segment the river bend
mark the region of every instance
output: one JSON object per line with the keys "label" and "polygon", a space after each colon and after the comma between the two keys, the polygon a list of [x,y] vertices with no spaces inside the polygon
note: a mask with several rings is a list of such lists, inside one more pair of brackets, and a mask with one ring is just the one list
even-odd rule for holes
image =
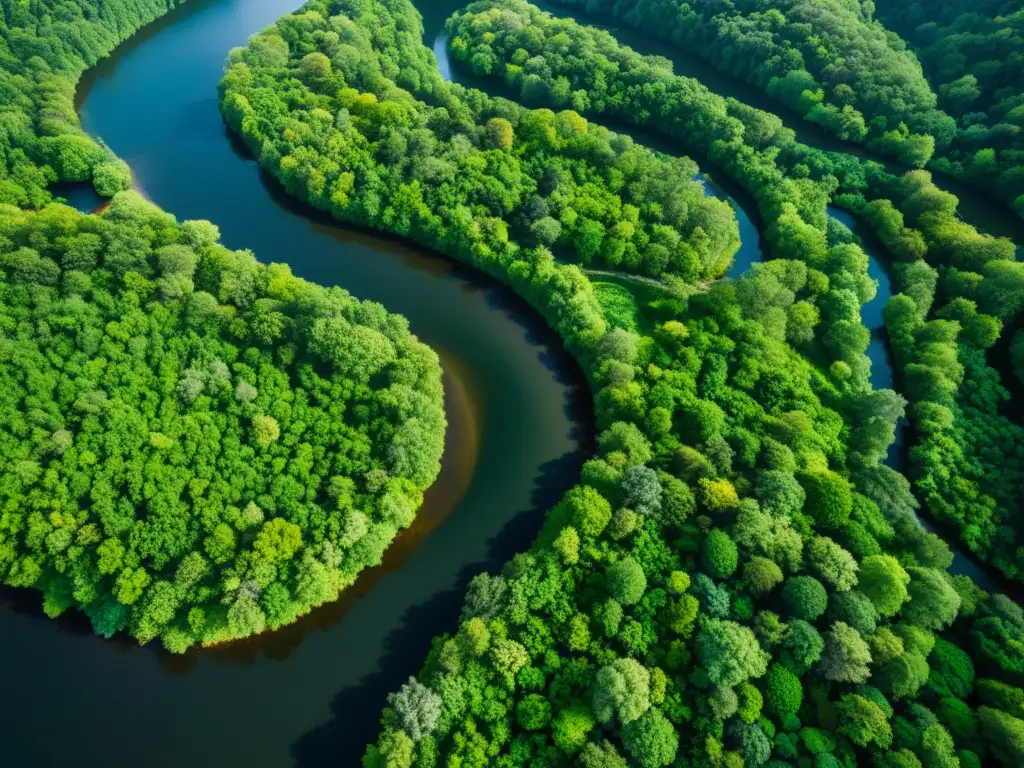
{"label": "river bend", "polygon": [[128,640],[96,638],[80,615],[51,622],[42,615],[37,592],[0,590],[0,657],[14,663],[5,673],[1,708],[5,764],[166,768],[188,765],[355,765],[374,736],[386,696],[419,668],[434,636],[454,626],[467,580],[484,569],[494,571],[513,554],[528,547],[545,512],[577,478],[590,441],[590,398],[578,368],[534,310],[493,281],[423,250],[343,228],[293,203],[259,168],[221,123],[215,91],[229,49],[300,5],[301,0],[195,0],[144,29],[83,79],[78,97],[83,125],[132,166],[140,191],[179,219],[205,218],[219,225],[226,246],[252,249],[262,261],[288,262],[297,276],[326,285],[337,285],[409,318],[413,331],[442,355],[449,425],[443,471],[413,526],[388,549],[383,567],[368,571],[337,601],[284,630],[225,647],[194,651],[180,659]]}
{"label": "river bend", "polygon": [[[250,641],[175,657],[122,640],[101,641],[79,617],[47,621],[35,593],[0,591],[0,654],[19,663],[7,673],[0,715],[5,725],[5,756],[11,764],[158,768],[194,764],[273,766],[355,765],[374,733],[386,695],[417,670],[433,636],[453,626],[466,580],[527,547],[546,508],[576,479],[590,440],[589,400],[581,376],[556,337],[524,303],[496,284],[437,256],[390,240],[348,230],[311,213],[286,197],[227,132],[217,111],[216,87],[228,49],[300,5],[300,0],[195,0],[147,28],[86,76],[79,91],[83,125],[132,165],[140,190],[180,219],[207,218],[217,224],[228,247],[253,249],[261,260],[287,262],[298,276],[327,285],[338,285],[407,316],[419,338],[438,349],[444,366],[450,426],[442,474],[413,527],[388,550],[383,567],[366,572],[340,600],[284,630]],[[742,246],[730,275],[737,275],[763,257],[753,204],[722,180],[708,192],[731,198],[740,221]],[[880,333],[880,309],[890,294],[883,264],[869,247],[872,275],[881,281],[879,295],[864,311],[872,336],[873,383],[891,387],[892,370]],[[445,76],[453,76],[442,36],[444,20],[465,0],[422,1],[426,32]],[[707,65],[682,67],[676,54],[677,71],[706,80],[715,91],[726,81]],[[624,43],[636,45],[635,35],[621,31]]]}

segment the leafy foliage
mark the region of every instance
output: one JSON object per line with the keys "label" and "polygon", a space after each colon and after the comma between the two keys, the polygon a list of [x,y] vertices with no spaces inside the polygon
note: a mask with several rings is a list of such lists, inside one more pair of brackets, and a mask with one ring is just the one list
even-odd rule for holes
{"label": "leafy foliage", "polygon": [[937,97],[930,87],[915,56],[870,16],[873,7],[839,0],[735,0],[729,3],[702,3],[671,0],[557,0],[567,5],[584,6],[588,12],[607,14],[685,50],[698,53],[717,68],[748,81],[777,99],[780,103],[842,139],[866,143],[881,152],[893,155],[912,165],[924,166],[935,148],[948,145],[956,131],[955,121],[937,108]]}
{"label": "leafy foliage", "polygon": [[206,222],[177,222],[131,193],[121,193],[103,217],[88,217],[56,204],[34,214],[0,206],[0,390],[0,449],[8,458],[0,472],[0,574],[7,585],[40,589],[48,616],[79,607],[105,637],[126,629],[142,643],[160,637],[168,649],[179,652],[195,642],[221,642],[281,626],[338,594],[364,566],[376,564],[396,532],[411,523],[424,491],[439,471],[445,428],[438,357],[409,334],[407,322],[376,305],[296,279],[284,265],[261,265],[247,252],[231,252],[217,243],[217,229]]}
{"label": "leafy foliage", "polygon": [[966,7],[935,0],[892,0],[876,6],[880,20],[912,43],[939,98],[940,106],[957,120],[957,134],[954,142],[938,161],[937,167],[990,189],[994,186],[1019,214],[1024,215],[1024,174],[1020,171],[1024,157],[1024,107],[1024,65],[1019,54],[1024,46],[1024,10],[1016,3],[1003,0],[984,0]]}
{"label": "leafy foliage", "polygon": [[108,197],[129,187],[131,177],[127,166],[82,131],[73,101],[75,84],[81,75],[146,24],[169,12],[177,3],[172,0],[112,0],[101,4],[87,0],[35,0],[30,3],[7,3],[0,14],[0,91],[3,95],[3,138],[0,142],[0,203],[38,209],[52,200],[48,187],[55,182],[93,182],[98,193]]}

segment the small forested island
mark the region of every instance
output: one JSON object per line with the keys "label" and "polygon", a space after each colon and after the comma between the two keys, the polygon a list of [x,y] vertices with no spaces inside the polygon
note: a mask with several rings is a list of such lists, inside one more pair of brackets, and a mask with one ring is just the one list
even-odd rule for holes
{"label": "small forested island", "polygon": [[[731,0],[559,0],[543,9],[523,0],[452,3],[429,30],[423,16],[438,9],[408,0],[310,0],[227,54],[216,105],[237,146],[300,214],[409,242],[489,275],[528,301],[578,363],[593,403],[594,453],[562,483],[529,548],[464,576],[447,632],[403,655],[391,694],[364,681],[353,695],[380,715],[379,731],[337,729],[366,768],[626,768],[968,768],[1024,766],[1024,412],[1024,344],[1022,15],[1019,3],[984,0],[965,10],[946,0]],[[400,315],[220,244],[216,222],[178,220],[132,191],[129,165],[79,128],[72,101],[77,76],[171,4],[40,1],[1,9],[0,90],[10,95],[0,152],[0,578],[6,586],[40,590],[48,617],[78,608],[105,638],[123,631],[176,653],[282,627],[339,595],[411,523],[440,466],[446,427],[439,360]],[[56,182],[89,182],[110,203],[90,216],[60,204]],[[691,54],[738,84],[729,94],[702,82]],[[407,617],[387,642],[417,634]]]}

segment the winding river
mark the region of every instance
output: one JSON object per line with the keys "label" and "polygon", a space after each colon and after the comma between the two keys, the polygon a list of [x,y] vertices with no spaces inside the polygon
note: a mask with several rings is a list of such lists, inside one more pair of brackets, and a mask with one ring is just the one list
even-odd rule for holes
{"label": "winding river", "polygon": [[[125,641],[95,638],[82,618],[44,619],[36,593],[0,591],[0,657],[16,662],[4,675],[4,755],[9,764],[159,768],[197,764],[277,766],[357,765],[364,746],[374,735],[386,695],[418,668],[434,635],[454,625],[466,580],[528,546],[544,511],[574,481],[591,442],[589,397],[581,376],[556,337],[522,301],[491,281],[431,254],[393,241],[341,228],[292,203],[228,134],[218,115],[215,90],[227,51],[299,4],[301,0],[194,0],[142,31],[84,79],[78,93],[83,124],[132,165],[141,191],[180,219],[207,218],[217,224],[228,247],[252,248],[261,260],[286,262],[303,278],[343,287],[407,316],[419,338],[439,350],[445,370],[449,430],[444,466],[414,526],[397,539],[380,567],[367,571],[342,599],[284,630],[252,640],[175,657]],[[744,242],[731,274],[739,274],[762,257],[754,203],[723,183],[724,190],[709,183],[709,192],[734,199]],[[891,367],[878,332],[888,279],[864,314],[872,331],[875,386],[891,386]],[[444,20],[465,0],[421,1],[428,43],[434,42],[443,72],[451,73],[441,38]],[[872,252],[872,276],[885,278],[881,263]]]}
{"label": "winding river", "polygon": [[0,714],[5,764],[163,768],[188,765],[279,766],[357,765],[366,743],[373,739],[386,696],[419,668],[434,635],[454,626],[467,580],[482,570],[496,571],[511,555],[528,547],[544,513],[577,478],[590,442],[590,398],[580,373],[544,322],[521,300],[492,281],[425,251],[337,226],[292,203],[229,136],[217,109],[216,88],[228,49],[300,5],[300,0],[199,0],[183,6],[141,32],[82,80],[79,100],[83,125],[131,164],[142,192],[180,219],[208,218],[217,224],[228,247],[252,249],[264,261],[287,262],[298,276],[328,285],[338,285],[408,317],[417,336],[440,352],[445,371],[449,430],[443,471],[413,526],[388,549],[383,566],[369,571],[341,599],[288,628],[253,640],[176,657],[123,640],[96,639],[80,615],[51,622],[42,615],[37,593],[0,591],[0,658],[8,659]]}
{"label": "winding river", "polygon": [[[871,334],[867,354],[871,360],[871,383],[874,389],[888,388],[900,391],[895,379],[893,362],[884,327],[883,309],[893,293],[890,271],[881,245],[869,231],[848,211],[829,206],[829,215],[843,224],[861,238],[863,248],[869,259],[868,275],[878,283],[875,297],[862,307],[862,321]],[[947,535],[928,519],[919,515],[918,520],[925,529],[943,536],[952,551],[953,560],[949,570],[952,574],[970,576],[979,587],[990,592],[1003,592],[1020,601],[1019,590],[993,568],[985,564],[973,554],[955,546],[955,535]],[[905,471],[907,462],[907,444],[909,424],[905,418],[898,423],[894,442],[890,447],[885,463],[901,472]]]}

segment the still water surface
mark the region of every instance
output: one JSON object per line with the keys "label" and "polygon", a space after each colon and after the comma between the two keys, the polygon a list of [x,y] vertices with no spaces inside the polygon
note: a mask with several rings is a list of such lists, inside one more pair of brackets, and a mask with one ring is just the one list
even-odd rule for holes
{"label": "still water surface", "polygon": [[[75,617],[52,622],[41,616],[35,594],[0,592],[0,657],[9,662],[0,712],[7,760],[13,765],[119,766],[244,765],[355,765],[375,727],[385,696],[418,668],[434,634],[453,626],[466,579],[527,546],[544,511],[576,477],[590,439],[586,395],[578,372],[554,336],[527,307],[504,289],[440,258],[388,240],[348,231],[309,213],[286,198],[227,135],[216,110],[215,89],[227,50],[299,5],[298,0],[198,0],[146,29],[82,81],[82,123],[131,164],[142,191],[180,219],[208,218],[220,226],[227,246],[252,248],[262,260],[288,262],[299,277],[342,287],[409,317],[414,332],[440,352],[445,368],[450,429],[444,469],[415,526],[389,549],[383,567],[369,572],[341,599],[293,627],[249,642],[174,657],[124,641],[100,641]],[[875,386],[891,386],[891,367],[873,319],[890,293],[882,264],[872,252],[872,274],[883,282],[877,299],[864,310],[872,335]],[[424,2],[426,42],[433,45],[443,73],[452,76],[442,36],[443,22],[463,1]],[[737,202],[743,245],[733,275],[762,258],[752,206]],[[678,72],[702,77],[717,92],[727,86],[746,101],[748,89],[696,60],[683,69]]]}
{"label": "still water surface", "polygon": [[228,247],[252,249],[262,261],[287,262],[298,276],[328,285],[338,285],[408,317],[418,337],[438,350],[444,363],[450,425],[443,473],[414,526],[386,552],[384,567],[369,572],[338,601],[290,628],[250,641],[175,657],[122,640],[102,641],[76,616],[52,622],[42,617],[34,592],[0,592],[0,657],[6,664],[1,713],[5,765],[121,767],[355,765],[372,737],[386,696],[419,668],[434,635],[454,626],[467,579],[484,569],[496,570],[510,555],[529,546],[543,513],[577,477],[590,439],[589,399],[578,370],[538,316],[506,289],[440,257],[381,238],[352,232],[307,213],[265,179],[254,162],[230,138],[217,112],[216,87],[228,50],[300,4],[300,0],[201,0],[184,6],[140,33],[82,81],[80,107],[84,128],[103,139],[133,167],[141,191],[179,219],[206,218],[217,224]]}

